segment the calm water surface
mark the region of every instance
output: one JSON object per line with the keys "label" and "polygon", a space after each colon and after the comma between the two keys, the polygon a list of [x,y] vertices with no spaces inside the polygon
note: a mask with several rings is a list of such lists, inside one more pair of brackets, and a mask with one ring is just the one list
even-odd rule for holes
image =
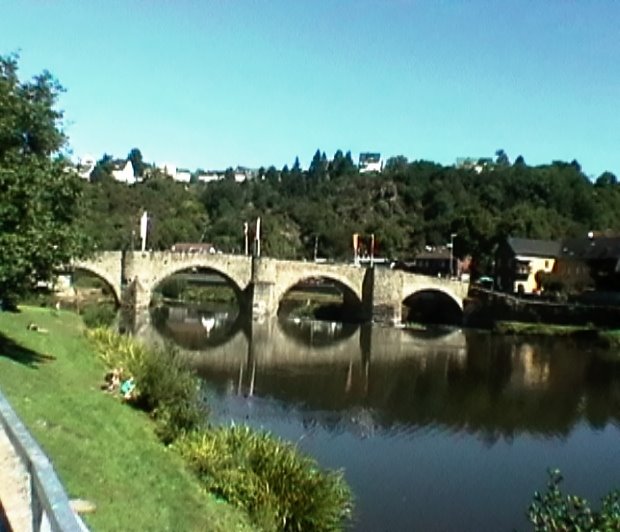
{"label": "calm water surface", "polygon": [[293,441],[327,468],[342,468],[357,497],[354,531],[467,530],[528,530],[525,514],[534,489],[545,489],[547,467],[560,467],[566,479],[564,488],[596,501],[611,488],[620,487],[620,363],[586,344],[563,339],[504,338],[478,332],[457,330],[423,333],[387,328],[323,322],[281,321],[252,322],[220,309],[160,309],[142,334],[173,339],[184,348],[189,363],[210,386],[210,402],[217,422],[245,422]]}

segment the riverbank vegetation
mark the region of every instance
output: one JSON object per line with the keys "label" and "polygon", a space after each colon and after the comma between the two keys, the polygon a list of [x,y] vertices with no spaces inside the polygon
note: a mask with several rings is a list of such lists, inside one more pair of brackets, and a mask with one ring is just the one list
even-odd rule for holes
{"label": "riverbank vegetation", "polygon": [[547,490],[543,493],[536,491],[527,513],[530,521],[536,531],[544,532],[551,531],[605,531],[620,530],[620,490],[614,490],[603,497],[599,511],[592,509],[590,502],[583,498],[572,494],[565,494],[560,487],[563,478],[559,470],[550,470]]}
{"label": "riverbank vegetation", "polygon": [[89,333],[108,368],[123,368],[123,372],[135,379],[136,386],[127,402],[146,411],[155,419],[158,434],[164,443],[173,445],[192,467],[209,493],[245,510],[250,516],[254,524],[262,530],[326,530],[339,530],[351,515],[352,495],[341,473],[321,470],[315,460],[301,454],[291,445],[267,434],[259,433],[244,427],[210,427],[206,420],[206,410],[200,399],[198,379],[183,365],[176,351],[171,348],[146,347],[132,338],[120,335],[108,329],[97,329]]}
{"label": "riverbank vegetation", "polygon": [[208,495],[200,484],[186,468],[181,457],[167,449],[155,434],[152,421],[138,410],[129,408],[116,398],[101,390],[106,366],[83,333],[82,321],[74,313],[47,308],[22,307],[19,313],[0,313],[0,387],[31,432],[51,459],[70,497],[86,499],[95,503],[97,511],[84,516],[89,528],[98,531],[117,531],[128,527],[149,530],[215,530],[225,532],[232,530],[254,530],[245,514],[221,499]]}
{"label": "riverbank vegetation", "polygon": [[231,426],[184,434],[174,445],[191,465],[209,491],[247,510],[255,524],[263,530],[302,531],[332,531],[342,529],[343,523],[351,517],[352,499],[350,490],[339,472],[325,472],[319,469],[315,460],[300,454],[293,445],[243,426]]}
{"label": "riverbank vegetation", "polygon": [[[0,314],[0,385],[56,465],[70,494],[94,501],[98,510],[86,519],[95,530],[115,530],[122,527],[128,514],[135,525],[149,530],[243,530],[250,526],[263,530],[324,530],[338,530],[351,515],[351,492],[340,473],[321,470],[313,459],[300,455],[293,446],[269,435],[237,427],[209,427],[198,381],[183,365],[174,350],[151,348],[106,329],[90,330],[86,339],[79,318],[74,314],[47,308],[23,308],[21,313]],[[133,377],[136,387],[125,401],[116,393],[107,393],[101,390],[106,370],[121,367],[124,375]],[[188,463],[197,474],[194,480],[185,473]],[[92,472],[97,470],[100,480],[92,487]],[[164,510],[153,507],[169,496]],[[183,513],[184,518],[175,520],[176,511]],[[34,367],[38,370],[34,377],[28,376]],[[211,447],[196,444],[211,441]],[[143,501],[143,492],[149,500]]]}
{"label": "riverbank vegetation", "polygon": [[596,328],[585,326],[557,325],[542,323],[534,323],[511,321],[499,321],[494,323],[493,328],[493,332],[500,334],[511,335],[549,336],[587,336],[596,337],[597,333]]}

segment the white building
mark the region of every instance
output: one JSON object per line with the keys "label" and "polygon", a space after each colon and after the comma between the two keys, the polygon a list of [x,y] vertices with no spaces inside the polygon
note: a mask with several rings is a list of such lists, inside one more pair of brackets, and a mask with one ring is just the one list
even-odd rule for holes
{"label": "white building", "polygon": [[176,174],[177,170],[177,168],[175,164],[165,162],[167,163],[158,164],[158,169],[160,170],[167,175],[174,178]]}
{"label": "white building", "polygon": [[219,174],[215,172],[210,172],[212,173],[199,174],[197,178],[199,182],[207,183],[209,182],[218,181],[224,178],[224,174]]}
{"label": "white building", "polygon": [[137,181],[134,175],[134,170],[132,162],[129,160],[118,160],[113,162],[112,176],[113,176],[115,180],[128,184],[133,184]]}
{"label": "white building", "polygon": [[383,162],[381,158],[381,153],[376,153],[364,152],[359,155],[359,173],[382,172],[383,166]]}
{"label": "white building", "polygon": [[172,176],[174,180],[180,182],[189,183],[191,179],[191,172],[187,169],[178,169],[175,174],[175,175]]}
{"label": "white building", "polygon": [[490,158],[461,157],[460,157],[456,161],[456,168],[468,170],[472,170],[479,174],[486,169],[492,169],[493,165],[493,160]]}
{"label": "white building", "polygon": [[89,179],[92,172],[95,167],[96,162],[93,156],[89,155],[83,155],[85,156],[79,157],[76,165],[76,169],[79,177],[85,179]]}

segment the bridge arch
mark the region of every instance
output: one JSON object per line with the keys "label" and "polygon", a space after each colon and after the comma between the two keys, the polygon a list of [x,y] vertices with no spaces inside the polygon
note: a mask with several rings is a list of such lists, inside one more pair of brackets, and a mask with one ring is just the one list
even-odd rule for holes
{"label": "bridge arch", "polygon": [[105,269],[101,268],[94,264],[80,263],[72,266],[72,274],[76,272],[83,272],[91,274],[104,282],[105,284],[110,290],[113,296],[117,307],[121,305],[122,298],[120,284],[120,279],[114,279]]}
{"label": "bridge arch", "polygon": [[152,289],[158,286],[162,281],[175,274],[196,270],[200,270],[204,272],[217,274],[226,280],[227,284],[232,287],[236,294],[240,295],[244,292],[250,279],[238,275],[234,268],[227,268],[225,264],[220,264],[217,261],[209,260],[209,256],[202,255],[198,255],[181,261],[164,261],[154,274],[151,280]]}
{"label": "bridge arch", "polygon": [[246,287],[241,287],[236,280],[230,275],[228,273],[210,265],[189,265],[178,264],[161,270],[152,280],[152,287],[151,291],[154,291],[162,282],[176,274],[185,273],[194,273],[197,271],[208,274],[215,274],[223,278],[228,286],[232,288],[239,301],[242,299],[244,291]]}
{"label": "bridge arch", "polygon": [[122,252],[102,252],[83,260],[73,260],[68,266],[69,271],[81,270],[90,273],[103,280],[111,289],[117,305],[121,305],[122,299],[121,279],[122,277],[122,263],[121,265]]}
{"label": "bridge arch", "polygon": [[407,309],[403,313],[403,321],[414,321],[424,323],[433,323],[455,325],[461,325],[463,318],[463,301],[452,292],[442,287],[428,287],[413,291],[404,298],[402,304]]}
{"label": "bridge arch", "polygon": [[353,312],[353,316],[358,317],[362,311],[362,303],[361,290],[352,284],[349,279],[344,276],[336,274],[332,272],[312,272],[288,277],[285,282],[279,284],[274,295],[274,299],[279,310],[286,294],[296,287],[310,280],[316,279],[322,281],[326,281],[333,284],[339,290],[342,295],[342,305],[346,308]]}

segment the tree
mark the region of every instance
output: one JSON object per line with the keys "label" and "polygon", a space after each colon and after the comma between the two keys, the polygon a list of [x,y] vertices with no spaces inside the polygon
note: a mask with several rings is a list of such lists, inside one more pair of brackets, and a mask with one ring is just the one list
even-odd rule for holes
{"label": "tree", "polygon": [[100,160],[98,160],[90,176],[90,181],[94,183],[99,182],[107,178],[110,179],[112,178],[113,165],[113,157],[108,154],[104,154]]}
{"label": "tree", "polygon": [[300,163],[298,155],[295,159],[291,172],[295,177],[299,177],[301,174],[301,168]]}
{"label": "tree", "polygon": [[145,168],[146,166],[143,160],[143,157],[140,150],[138,148],[134,148],[128,153],[127,159],[132,163],[134,175],[136,177],[143,177]]}
{"label": "tree", "polygon": [[598,177],[595,183],[597,187],[611,186],[615,186],[617,183],[617,177],[612,173],[608,171],[605,171]]}
{"label": "tree", "polygon": [[407,170],[408,162],[407,157],[400,155],[399,156],[391,157],[386,161],[385,170],[388,172],[404,172]]}
{"label": "tree", "polygon": [[509,166],[510,162],[508,156],[504,150],[503,149],[499,149],[495,152],[496,158],[496,164],[500,166]]}
{"label": "tree", "polygon": [[67,160],[59,154],[66,141],[61,126],[63,113],[55,108],[58,96],[63,89],[47,70],[30,81],[19,81],[17,56],[0,57],[0,247],[2,254],[0,265],[0,299],[2,308],[14,309],[19,298],[38,281],[50,279],[55,267],[65,263],[85,249],[74,226],[77,216],[77,204],[83,184],[71,171]]}
{"label": "tree", "polygon": [[327,175],[327,169],[328,165],[326,155],[325,153],[321,153],[318,148],[314,155],[309,167],[308,174],[311,179],[315,181],[319,181],[325,179]]}

